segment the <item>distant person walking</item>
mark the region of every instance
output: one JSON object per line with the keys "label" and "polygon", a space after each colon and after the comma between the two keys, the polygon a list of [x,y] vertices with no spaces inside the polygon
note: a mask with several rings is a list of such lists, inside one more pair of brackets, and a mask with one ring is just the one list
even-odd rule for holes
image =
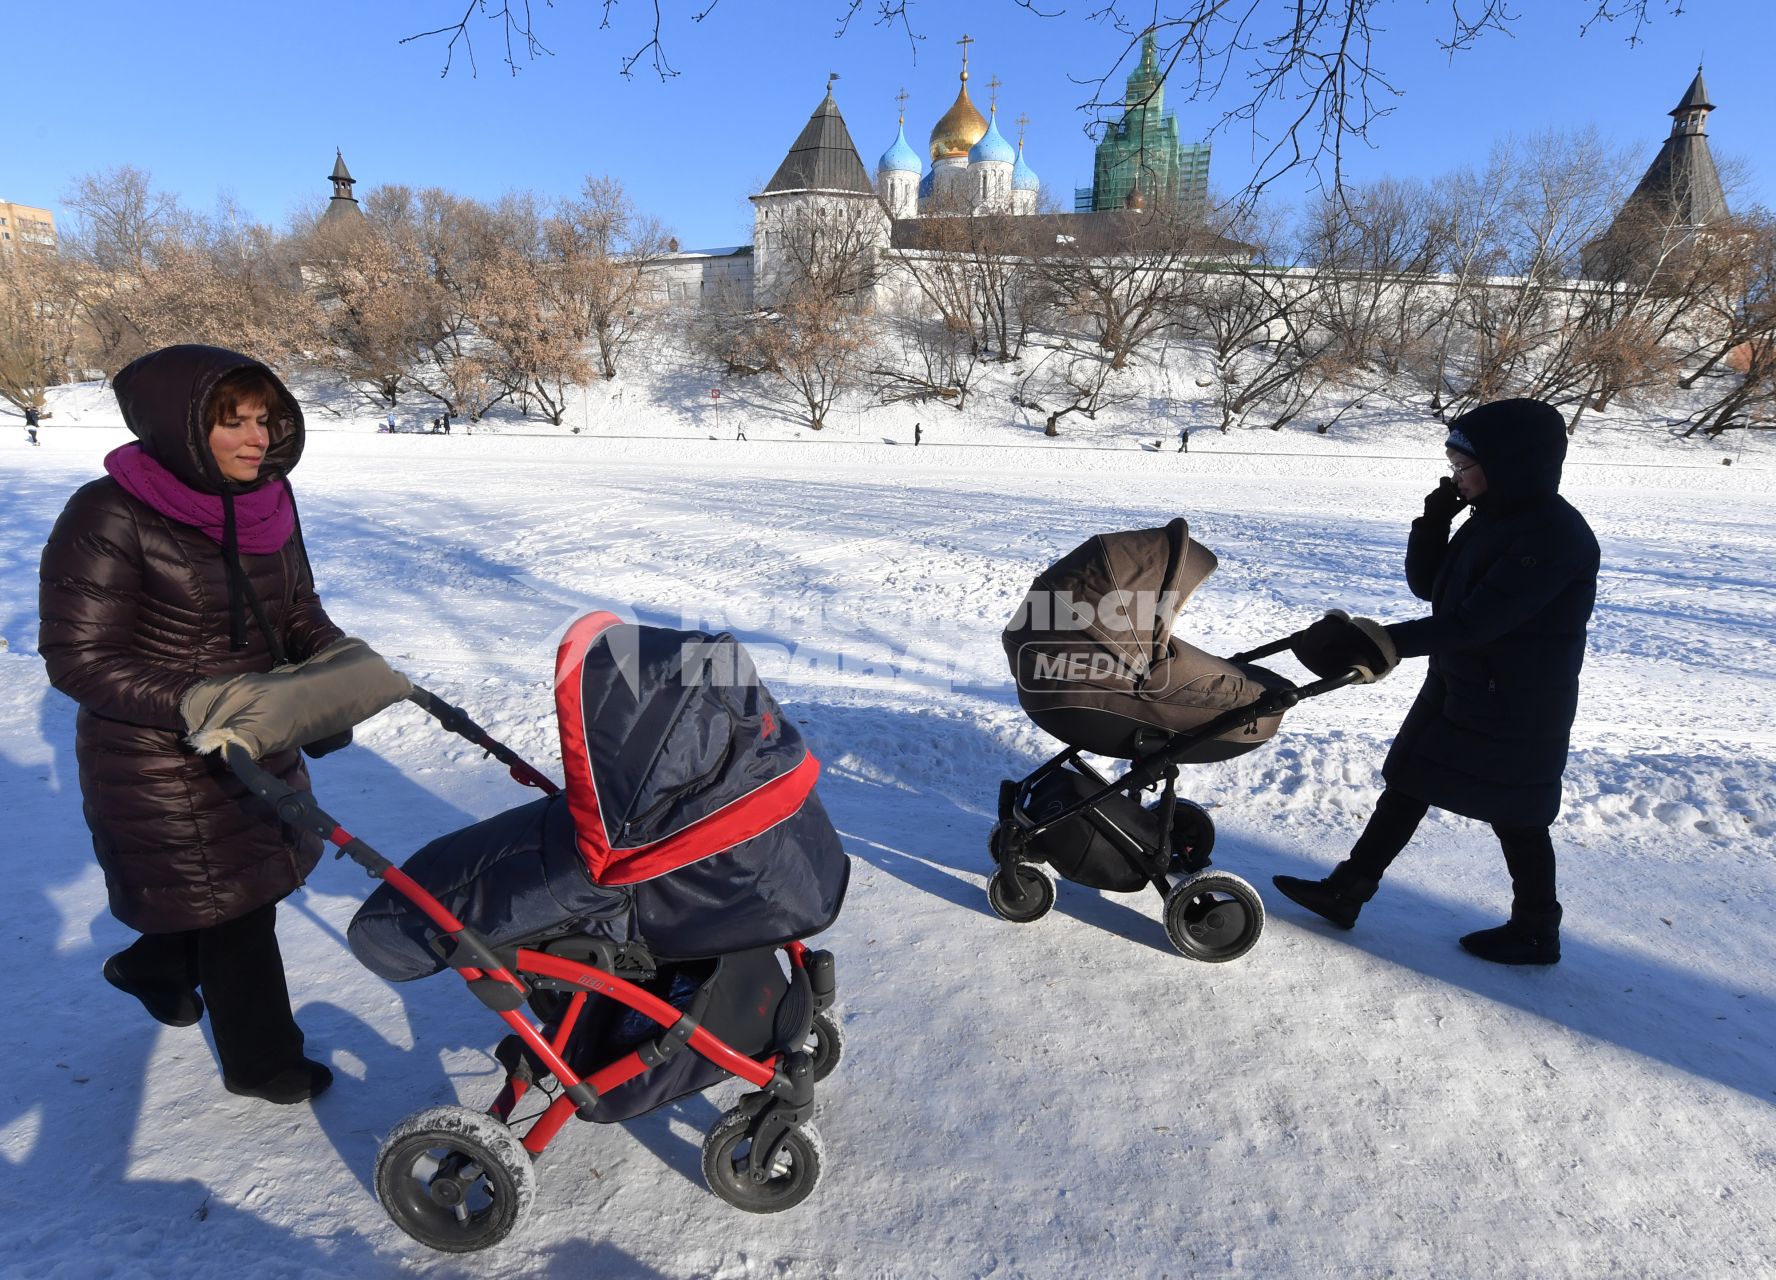
{"label": "distant person walking", "polygon": [[442,423],[443,433],[449,436],[451,433],[451,414],[447,409],[442,416]]}
{"label": "distant person walking", "polygon": [[[1388,626],[1384,636],[1400,657],[1428,655],[1430,670],[1383,764],[1384,787],[1368,824],[1346,858],[1323,881],[1278,875],[1272,880],[1287,897],[1343,928],[1350,928],[1431,806],[1492,825],[1502,849],[1515,893],[1508,923],[1462,936],[1461,946],[1483,959],[1503,964],[1553,964],[1560,958],[1556,866],[1549,828],[1557,814],[1599,566],[1599,546],[1582,515],[1558,494],[1567,438],[1562,414],[1540,400],[1512,399],[1483,405],[1453,421],[1445,444],[1451,475],[1425,498],[1423,515],[1412,522],[1404,563],[1408,587],[1432,606],[1430,616]],[[1371,663],[1374,655],[1351,654],[1349,625],[1327,626],[1328,645],[1297,644],[1296,656],[1321,677]],[[1452,520],[1465,508],[1473,513],[1451,536]]]}
{"label": "distant person walking", "polygon": [[387,414],[385,419],[387,431],[392,434],[397,430],[395,414],[392,411]]}
{"label": "distant person walking", "polygon": [[737,429],[736,441],[746,441],[747,439],[743,425],[740,425]]}
{"label": "distant person walking", "polygon": [[1178,452],[1182,453],[1188,452],[1189,430],[1187,426],[1179,429],[1179,445]]}
{"label": "distant person walking", "polygon": [[34,446],[39,444],[38,433],[40,421],[39,412],[35,406],[27,406],[24,413],[27,438],[29,444]]}
{"label": "distant person walking", "polygon": [[915,447],[920,445],[922,437],[922,428],[921,424],[916,422],[914,430],[914,443]]}

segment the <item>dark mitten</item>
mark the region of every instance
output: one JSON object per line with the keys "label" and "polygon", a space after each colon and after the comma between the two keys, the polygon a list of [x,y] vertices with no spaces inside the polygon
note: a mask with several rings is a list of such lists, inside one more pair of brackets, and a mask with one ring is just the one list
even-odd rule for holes
{"label": "dark mitten", "polygon": [[1349,657],[1352,629],[1348,614],[1341,610],[1331,610],[1318,620],[1292,637],[1290,643],[1291,651],[1299,662],[1317,677],[1326,678],[1344,674],[1350,667]]}
{"label": "dark mitten", "polygon": [[1366,684],[1381,679],[1397,666],[1398,658],[1391,638],[1380,624],[1366,618],[1353,619],[1342,610],[1333,610],[1291,639],[1291,649],[1297,659],[1317,677],[1324,679],[1344,676],[1354,669],[1361,670]]}
{"label": "dark mitten", "polygon": [[353,738],[353,730],[349,728],[339,733],[321,738],[302,745],[302,753],[313,759],[318,759],[351,745]]}
{"label": "dark mitten", "polygon": [[1467,505],[1465,499],[1461,496],[1453,479],[1445,476],[1435,489],[1426,496],[1424,503],[1424,518],[1445,525],[1451,523],[1456,515]]}

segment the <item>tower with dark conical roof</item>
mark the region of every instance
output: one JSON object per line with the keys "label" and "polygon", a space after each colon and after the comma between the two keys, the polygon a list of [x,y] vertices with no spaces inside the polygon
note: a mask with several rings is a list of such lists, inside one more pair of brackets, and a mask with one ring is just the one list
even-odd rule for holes
{"label": "tower with dark conical roof", "polygon": [[1619,278],[1648,263],[1653,254],[1668,259],[1674,237],[1687,244],[1708,227],[1724,222],[1730,216],[1725,195],[1709,146],[1705,120],[1712,110],[1700,67],[1680,102],[1668,113],[1674,120],[1670,135],[1603,237],[1586,246],[1583,254],[1585,275],[1595,278]]}
{"label": "tower with dark conical roof", "polygon": [[824,240],[826,246],[841,246],[837,252],[853,252],[862,238],[874,248],[887,245],[889,222],[833,96],[831,75],[828,90],[762,192],[750,198],[754,206],[753,288],[755,305],[770,306],[781,300],[799,259],[814,242]]}
{"label": "tower with dark conical roof", "polygon": [[352,191],[355,180],[349,172],[340,150],[336,149],[336,162],[329,176],[333,189],[328,205],[321,215],[324,223],[334,223],[344,220],[358,220],[364,217],[362,210]]}

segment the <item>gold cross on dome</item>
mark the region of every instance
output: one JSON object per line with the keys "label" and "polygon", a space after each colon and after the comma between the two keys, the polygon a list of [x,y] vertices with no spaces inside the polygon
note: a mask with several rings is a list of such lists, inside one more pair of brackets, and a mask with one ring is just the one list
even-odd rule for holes
{"label": "gold cross on dome", "polygon": [[957,42],[962,48],[962,70],[965,78],[967,71],[968,49],[968,45],[974,42],[974,38],[965,33]]}
{"label": "gold cross on dome", "polygon": [[996,99],[997,89],[1003,85],[996,75],[989,79],[988,85],[990,98],[990,110],[996,111]]}
{"label": "gold cross on dome", "polygon": [[1030,121],[1027,113],[1020,113],[1015,122],[1019,128],[1019,142],[1020,148],[1023,144],[1025,131]]}
{"label": "gold cross on dome", "polygon": [[895,97],[899,108],[899,122],[904,125],[904,104],[908,100],[909,96],[903,86]]}

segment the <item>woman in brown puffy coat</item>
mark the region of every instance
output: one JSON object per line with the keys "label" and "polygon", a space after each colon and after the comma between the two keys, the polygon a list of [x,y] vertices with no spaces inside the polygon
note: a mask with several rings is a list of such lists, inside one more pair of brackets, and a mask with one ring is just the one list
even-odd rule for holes
{"label": "woman in brown puffy coat", "polygon": [[[210,698],[239,678],[308,659],[343,638],[317,598],[287,479],[305,443],[302,412],[286,388],[263,364],[230,351],[178,345],[144,356],[117,374],[113,384],[126,423],[138,440],[106,457],[107,475],[76,491],[56,523],[41,560],[40,645],[53,685],[78,703],[77,756],[85,812],[115,917],[144,936],[105,962],[103,976],[167,1025],[192,1026],[207,1007],[225,1085],[230,1091],[286,1104],[314,1096],[331,1084],[331,1072],[303,1056],[303,1035],[293,1017],[275,931],[276,903],[301,885],[320,857],[320,841],[287,828],[213,756],[198,755],[186,744],[194,690]],[[266,755],[260,764],[294,788],[309,786],[299,752],[288,749]],[[312,755],[345,743],[350,734],[308,747]]]}

